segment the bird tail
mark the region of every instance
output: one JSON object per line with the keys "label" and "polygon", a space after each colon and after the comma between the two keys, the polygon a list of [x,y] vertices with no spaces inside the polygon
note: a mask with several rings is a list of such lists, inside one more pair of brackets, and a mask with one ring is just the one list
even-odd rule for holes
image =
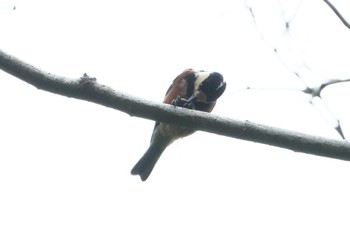
{"label": "bird tail", "polygon": [[156,163],[165,149],[167,147],[168,143],[151,143],[150,147],[148,149],[143,156],[136,164],[131,171],[132,176],[133,175],[140,175],[141,180],[143,181],[147,180],[147,179],[151,173]]}

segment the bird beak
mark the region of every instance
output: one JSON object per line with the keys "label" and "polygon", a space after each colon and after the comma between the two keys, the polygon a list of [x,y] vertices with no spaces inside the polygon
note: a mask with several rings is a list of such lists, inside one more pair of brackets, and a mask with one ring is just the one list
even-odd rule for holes
{"label": "bird beak", "polygon": [[226,86],[226,82],[222,82],[216,89],[216,91],[217,91],[223,88],[225,91]]}
{"label": "bird beak", "polygon": [[226,88],[226,82],[222,82],[216,89],[217,94],[217,98],[219,98],[224,92]]}

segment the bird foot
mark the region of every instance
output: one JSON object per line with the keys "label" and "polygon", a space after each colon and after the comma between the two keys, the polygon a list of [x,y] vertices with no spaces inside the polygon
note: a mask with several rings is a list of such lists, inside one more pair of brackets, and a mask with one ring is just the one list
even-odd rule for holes
{"label": "bird foot", "polygon": [[188,101],[187,99],[182,98],[179,96],[177,96],[172,102],[171,104],[175,106],[191,109],[195,109],[195,107],[192,101]]}

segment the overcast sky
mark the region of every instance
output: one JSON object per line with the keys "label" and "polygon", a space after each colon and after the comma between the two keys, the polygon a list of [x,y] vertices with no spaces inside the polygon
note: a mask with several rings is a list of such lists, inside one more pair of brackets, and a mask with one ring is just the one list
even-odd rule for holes
{"label": "overcast sky", "polygon": [[[147,181],[143,183],[139,178],[130,175],[130,170],[147,149],[154,122],[129,116],[123,113],[91,103],[51,94],[37,89],[0,71],[0,102],[1,106],[0,137],[0,232],[203,232],[349,232],[350,204],[350,163],[286,150],[201,132],[173,143],[164,153]],[[0,49],[46,71],[71,78],[80,78],[84,73],[97,78],[98,82],[133,95],[160,102],[173,79],[185,69],[190,68],[221,72],[227,83],[227,88],[214,110],[216,114],[331,138],[341,138],[333,128],[337,118],[341,122],[345,136],[350,137],[349,84],[338,84],[323,90],[323,103],[316,107],[309,103],[310,97],[297,90],[317,85],[329,79],[349,79],[350,32],[321,0],[207,1],[162,1],[158,0],[106,1],[88,1],[0,0]],[[331,0],[342,14],[350,21],[350,3],[346,0]],[[251,16],[250,6],[255,17]],[[324,102],[328,107],[325,112]]]}

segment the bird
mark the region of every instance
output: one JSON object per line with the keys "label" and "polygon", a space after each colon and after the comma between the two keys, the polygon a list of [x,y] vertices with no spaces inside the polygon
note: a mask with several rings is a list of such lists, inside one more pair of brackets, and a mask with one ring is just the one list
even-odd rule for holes
{"label": "bird", "polygon": [[[216,104],[217,99],[223,94],[226,88],[226,83],[220,73],[216,72],[210,72],[202,70],[186,69],[174,79],[172,83],[168,89],[164,98],[163,103],[173,105],[176,107],[181,107],[210,113],[212,111]],[[165,149],[176,140],[193,134],[195,130],[168,123],[156,122],[153,131],[149,147],[145,153],[132,169],[131,172],[132,175],[139,175],[142,181],[147,180],[159,158]]]}

